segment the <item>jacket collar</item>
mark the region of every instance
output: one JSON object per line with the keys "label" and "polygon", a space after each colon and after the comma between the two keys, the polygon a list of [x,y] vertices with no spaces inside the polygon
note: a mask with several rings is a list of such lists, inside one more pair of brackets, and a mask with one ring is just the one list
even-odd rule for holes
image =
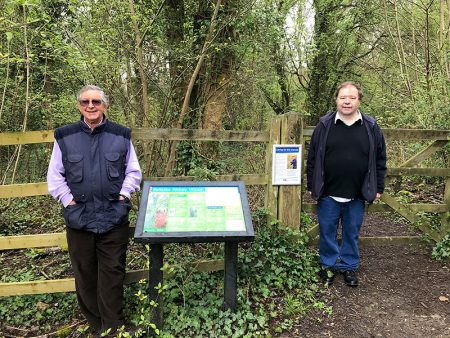
{"label": "jacket collar", "polygon": [[108,121],[105,115],[103,115],[102,122],[98,125],[92,130],[90,128],[86,122],[85,123],[84,118],[81,114],[79,124],[82,130],[85,132],[93,134],[99,133],[103,131],[105,129],[108,122]]}
{"label": "jacket collar", "polygon": [[[347,123],[343,120],[340,112],[337,112],[335,115],[334,123],[336,124],[338,120],[340,120],[345,124],[347,125]],[[359,110],[357,112],[357,119],[351,124],[358,123],[363,124],[362,117],[362,116]]]}
{"label": "jacket collar", "polygon": [[[319,119],[320,123],[325,124],[323,125],[328,125],[328,123],[336,121],[335,120],[337,112],[335,111],[331,112],[330,112],[323,116]],[[369,123],[370,125],[374,125],[375,123],[375,119],[370,116],[365,114],[365,113],[360,112],[363,123]]]}

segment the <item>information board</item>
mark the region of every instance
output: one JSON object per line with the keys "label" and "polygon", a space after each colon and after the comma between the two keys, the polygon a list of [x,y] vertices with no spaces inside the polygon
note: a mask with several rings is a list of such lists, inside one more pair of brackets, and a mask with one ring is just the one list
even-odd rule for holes
{"label": "information board", "polygon": [[135,232],[135,240],[152,243],[183,242],[239,241],[248,241],[254,239],[254,233],[250,215],[244,182],[198,182],[174,181],[170,182],[156,181],[144,181],[140,207]]}
{"label": "information board", "polygon": [[284,144],[280,145],[276,145],[273,145],[272,164],[272,185],[301,185],[302,159],[301,144]]}

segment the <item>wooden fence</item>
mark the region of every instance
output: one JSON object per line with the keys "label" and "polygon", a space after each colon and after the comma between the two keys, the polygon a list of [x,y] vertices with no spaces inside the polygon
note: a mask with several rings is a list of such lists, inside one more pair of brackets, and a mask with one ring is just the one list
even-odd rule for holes
{"label": "wooden fence", "polygon": [[[300,227],[300,211],[315,211],[315,204],[302,202],[302,186],[271,186],[272,154],[272,144],[305,144],[312,134],[313,127],[304,127],[298,114],[291,113],[271,119],[269,131],[221,131],[141,128],[133,129],[133,140],[155,140],[176,141],[183,140],[206,141],[247,142],[260,142],[266,145],[266,159],[264,174],[234,175],[219,175],[216,180],[229,181],[243,180],[246,185],[264,185],[266,192],[265,205],[272,215],[283,224],[295,227]],[[450,168],[421,168],[416,165],[434,154],[450,141],[450,130],[424,130],[382,129],[387,141],[396,140],[412,141],[425,140],[432,142],[421,151],[397,168],[388,168],[387,179],[411,175],[430,176],[440,176],[446,178],[444,195],[441,204],[401,204],[392,195],[385,193],[382,198],[383,203],[370,205],[367,211],[395,211],[416,225],[431,238],[437,241],[450,231]],[[64,292],[74,291],[74,279],[70,279],[36,281],[9,283],[0,283],[0,296]],[[0,236],[0,250],[22,249],[44,247],[67,247],[65,232],[61,233],[14,236]],[[35,131],[22,133],[0,133],[0,146],[53,142],[53,131]],[[48,194],[46,182],[22,184],[0,185],[0,198],[35,196]],[[418,216],[418,212],[432,212],[441,214],[441,227],[439,231],[432,231],[424,218]],[[223,269],[223,260],[195,262],[195,266],[201,271],[217,271]],[[361,243],[391,243],[397,239],[401,243],[415,239],[400,237],[386,237],[382,238],[361,238]],[[148,270],[127,271],[126,282],[134,282],[148,277]],[[192,180],[192,177],[152,177],[151,180]],[[317,227],[308,231],[313,238],[318,235]]]}

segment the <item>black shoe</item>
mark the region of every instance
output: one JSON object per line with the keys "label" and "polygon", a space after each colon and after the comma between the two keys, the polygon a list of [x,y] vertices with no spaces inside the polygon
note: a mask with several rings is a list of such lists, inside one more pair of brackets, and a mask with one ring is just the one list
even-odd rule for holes
{"label": "black shoe", "polygon": [[324,268],[319,271],[319,276],[324,285],[332,286],[335,276],[335,272],[333,270]]}
{"label": "black shoe", "polygon": [[356,287],[358,286],[358,279],[356,275],[356,272],[352,270],[346,270],[348,271],[343,271],[344,280],[347,286]]}

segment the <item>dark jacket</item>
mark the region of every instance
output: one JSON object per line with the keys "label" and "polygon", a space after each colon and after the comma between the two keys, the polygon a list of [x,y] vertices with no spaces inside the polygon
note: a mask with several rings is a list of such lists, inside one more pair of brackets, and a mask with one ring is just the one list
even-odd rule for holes
{"label": "dark jacket", "polygon": [[109,121],[105,119],[104,123],[98,126],[91,132],[90,128],[82,121],[55,129],[55,138],[61,150],[67,183],[76,203],[63,208],[63,216],[68,227],[98,233],[104,233],[122,224],[128,220],[128,214],[130,207],[129,201],[123,200],[118,200],[119,195],[125,176],[126,157],[130,146],[130,139],[131,133],[130,129]]}
{"label": "dark jacket", "polygon": [[[383,193],[384,189],[384,180],[386,172],[386,149],[384,137],[379,126],[373,117],[361,113],[363,122],[368,134],[369,144],[369,158],[368,169],[361,190],[362,197],[371,204],[375,199],[377,193]],[[317,200],[322,196],[324,189],[324,171],[325,147],[327,139],[332,123],[334,123],[336,112],[331,112],[320,118],[319,122],[315,128],[310,143],[307,161],[307,188],[311,193],[312,198]]]}

